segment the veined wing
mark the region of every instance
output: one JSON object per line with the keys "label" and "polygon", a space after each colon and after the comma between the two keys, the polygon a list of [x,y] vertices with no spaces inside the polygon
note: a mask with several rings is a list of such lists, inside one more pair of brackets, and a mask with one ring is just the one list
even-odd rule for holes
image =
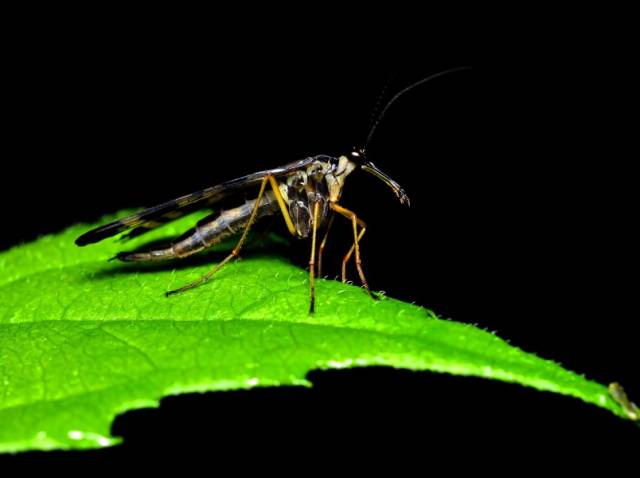
{"label": "veined wing", "polygon": [[139,235],[161,225],[179,218],[188,213],[204,207],[208,207],[233,194],[259,184],[267,175],[282,176],[312,163],[318,157],[309,157],[280,167],[251,174],[192,193],[185,195],[91,230],[77,238],[75,242],[79,247],[94,243],[128,230],[133,229],[126,237],[133,237]]}

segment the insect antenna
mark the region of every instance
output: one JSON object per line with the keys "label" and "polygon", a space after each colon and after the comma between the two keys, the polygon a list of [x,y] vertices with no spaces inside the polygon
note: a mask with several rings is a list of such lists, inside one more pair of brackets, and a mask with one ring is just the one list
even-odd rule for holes
{"label": "insect antenna", "polygon": [[368,125],[369,131],[373,128],[375,123],[379,122],[379,117],[380,111],[383,101],[387,95],[388,90],[391,83],[395,78],[397,74],[394,74],[388,77],[383,87],[378,95],[374,106],[371,112]]}
{"label": "insect antenna", "polygon": [[[436,73],[420,80],[408,86],[397,93],[390,99],[377,117],[370,130],[365,142],[364,149],[366,151],[376,129],[393,103],[406,93],[423,84],[442,76],[459,71],[471,69],[470,65],[453,68]],[[379,109],[379,106],[381,97],[379,97],[378,102],[374,111]]]}

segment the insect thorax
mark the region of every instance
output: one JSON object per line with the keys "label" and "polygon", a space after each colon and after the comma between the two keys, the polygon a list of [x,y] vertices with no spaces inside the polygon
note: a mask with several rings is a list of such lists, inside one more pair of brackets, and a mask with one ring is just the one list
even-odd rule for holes
{"label": "insect thorax", "polygon": [[315,205],[317,202],[319,208],[318,215],[318,227],[322,226],[328,218],[329,206],[331,202],[337,202],[340,198],[346,177],[352,172],[356,165],[345,156],[337,158],[326,156],[317,156],[315,161],[308,165],[303,169],[297,170],[287,175],[280,184],[280,190],[288,206],[289,213],[296,228],[297,235],[302,238],[307,238],[311,230]]}

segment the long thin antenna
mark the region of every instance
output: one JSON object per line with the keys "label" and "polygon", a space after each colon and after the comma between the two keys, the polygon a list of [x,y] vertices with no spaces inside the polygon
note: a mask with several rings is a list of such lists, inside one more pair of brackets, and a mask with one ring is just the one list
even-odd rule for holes
{"label": "long thin antenna", "polygon": [[390,107],[396,100],[409,91],[423,84],[441,76],[464,70],[471,69],[470,65],[469,66],[458,67],[442,71],[422,79],[410,85],[399,92],[391,98],[377,118],[368,135],[365,144],[365,149],[367,148],[377,127]]}
{"label": "long thin antenna", "polygon": [[378,121],[380,112],[383,104],[383,101],[387,95],[387,92],[391,83],[395,79],[396,73],[388,77],[383,87],[377,97],[374,107],[371,112],[368,125],[369,131],[374,125]]}

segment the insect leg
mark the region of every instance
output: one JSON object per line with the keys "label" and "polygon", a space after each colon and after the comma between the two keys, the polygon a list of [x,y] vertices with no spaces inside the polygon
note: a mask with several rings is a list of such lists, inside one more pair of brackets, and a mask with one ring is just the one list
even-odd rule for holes
{"label": "insect leg", "polygon": [[315,305],[315,264],[316,244],[317,228],[319,212],[319,202],[315,202],[314,206],[312,228],[312,237],[311,254],[309,263],[310,281],[310,308],[309,313],[312,314],[314,313]]}
{"label": "insect leg", "polygon": [[[346,269],[349,262],[355,250],[355,242],[351,247],[348,252],[343,259],[342,268],[342,281],[345,282],[347,281]],[[358,244],[366,231],[366,225],[361,225],[360,233],[358,235]]]}
{"label": "insect leg", "polygon": [[272,175],[267,176],[270,183],[277,201],[279,205],[288,229],[290,233],[294,236],[296,235],[296,229],[289,213],[288,207],[281,193],[277,180]]}
{"label": "insect leg", "polygon": [[326,231],[322,241],[319,247],[318,256],[318,262],[317,273],[318,277],[322,277],[322,261],[323,253],[325,248],[329,233],[331,227],[335,216],[332,214],[329,219]]}
{"label": "insect leg", "polygon": [[[372,298],[376,298],[371,292],[363,271],[359,244],[359,240],[366,229],[366,223],[357,217],[355,213],[335,203],[331,203],[331,209],[351,220],[353,228],[354,238],[354,242],[353,247],[355,251],[355,257],[356,265],[361,281],[367,292]],[[343,261],[343,283],[346,279],[346,263],[350,257],[348,252]],[[363,229],[358,234],[358,224]]]}
{"label": "insect leg", "polygon": [[196,287],[200,285],[208,280],[233,258],[238,257],[240,251],[246,239],[249,229],[254,221],[260,204],[265,191],[266,185],[271,176],[269,175],[262,180],[259,193],[248,221],[245,226],[241,237],[236,246],[228,256],[211,270],[195,281],[178,289],[166,292],[165,295],[168,296],[183,292]]}

